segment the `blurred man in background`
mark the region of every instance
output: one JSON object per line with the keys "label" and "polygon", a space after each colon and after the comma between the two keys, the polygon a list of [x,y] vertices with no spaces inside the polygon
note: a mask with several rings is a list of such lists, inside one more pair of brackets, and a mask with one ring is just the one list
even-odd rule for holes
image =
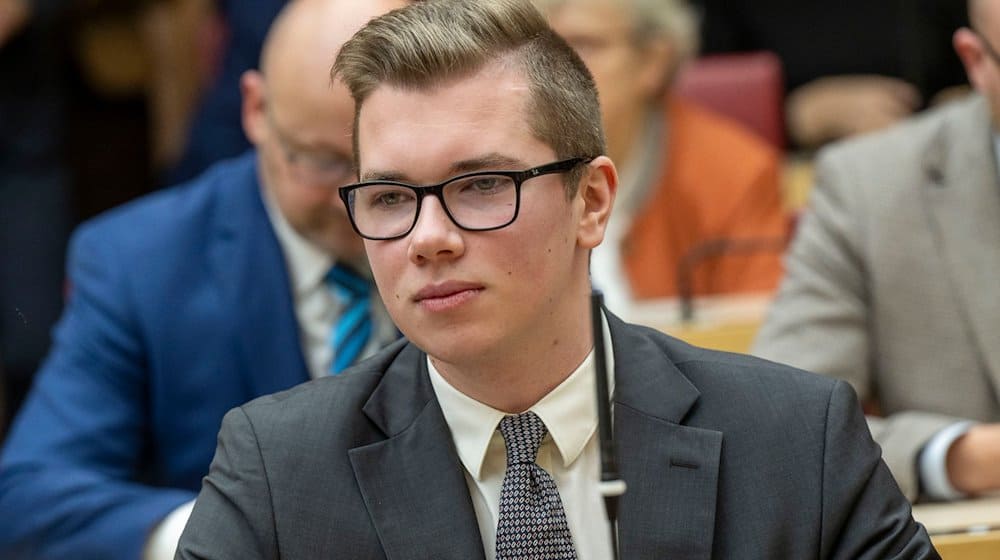
{"label": "blurred man in background", "polygon": [[70,296],[52,350],[0,456],[0,511],[7,513],[0,527],[0,555],[4,558],[170,558],[212,454],[219,423],[225,411],[245,401],[340,369],[398,336],[371,285],[360,240],[354,234],[336,189],[354,178],[351,157],[352,102],[344,85],[330,85],[327,70],[341,43],[372,16],[405,3],[401,1],[300,0],[289,5],[268,36],[259,70],[242,76],[243,126],[257,150],[212,168],[190,184],[158,194],[89,222],[76,233],[69,255]]}
{"label": "blurred man in background", "polygon": [[831,147],[818,157],[816,186],[787,261],[788,273],[753,350],[759,355],[849,380],[879,418],[871,418],[871,427],[897,480],[910,498],[951,499],[1000,488],[1000,344],[1000,180],[997,169],[1000,139],[1000,0],[969,1],[971,26],[954,32],[954,45],[978,94],[881,133]]}
{"label": "blurred man in background", "polygon": [[[609,308],[627,314],[627,308],[634,300],[674,296],[680,294],[707,295],[774,290],[781,275],[780,256],[787,227],[780,195],[778,154],[765,142],[737,124],[669,94],[677,71],[697,52],[697,27],[693,12],[684,0],[536,0],[555,29],[581,56],[597,82],[610,154],[620,165],[622,183],[606,241],[594,251],[593,275],[596,283],[606,294]],[[771,241],[775,249],[740,251],[735,244]],[[690,281],[684,286],[681,278],[684,258],[692,259]],[[707,251],[703,259],[696,255],[713,244],[731,245],[716,252]]]}

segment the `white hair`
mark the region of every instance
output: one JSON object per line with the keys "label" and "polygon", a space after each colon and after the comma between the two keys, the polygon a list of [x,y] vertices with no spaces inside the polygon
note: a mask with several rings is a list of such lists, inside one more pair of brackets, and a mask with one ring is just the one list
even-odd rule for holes
{"label": "white hair", "polygon": [[687,0],[534,0],[539,7],[546,11],[558,7],[600,1],[617,3],[632,19],[632,37],[638,41],[643,42],[657,38],[665,39],[675,50],[675,66],[679,66],[697,55],[699,44],[698,18],[694,9]]}

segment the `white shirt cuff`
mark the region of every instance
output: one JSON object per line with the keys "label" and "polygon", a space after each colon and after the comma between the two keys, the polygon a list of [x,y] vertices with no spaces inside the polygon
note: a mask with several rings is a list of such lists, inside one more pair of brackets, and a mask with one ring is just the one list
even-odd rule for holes
{"label": "white shirt cuff", "polygon": [[191,500],[175,509],[156,526],[151,533],[146,545],[143,555],[143,560],[170,560],[174,558],[180,537],[193,510],[195,500]]}
{"label": "white shirt cuff", "polygon": [[936,433],[928,442],[919,456],[918,467],[918,472],[924,493],[933,499],[940,500],[956,500],[968,497],[952,486],[947,471],[947,454],[953,442],[968,432],[976,423],[968,421],[954,423]]}

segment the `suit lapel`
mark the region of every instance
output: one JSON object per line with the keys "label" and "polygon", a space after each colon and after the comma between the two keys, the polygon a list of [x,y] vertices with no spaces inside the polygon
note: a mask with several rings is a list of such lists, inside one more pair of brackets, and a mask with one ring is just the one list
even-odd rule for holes
{"label": "suit lapel", "polygon": [[[661,348],[636,329],[609,315],[616,365],[615,428],[622,475],[630,489],[621,500],[620,527],[622,558],[657,557],[710,558],[713,544],[722,433],[681,425],[698,398],[698,391],[684,377]],[[388,436],[386,440],[350,450],[350,457],[357,481],[387,557],[483,559],[482,543],[462,467],[456,454],[449,430],[429,383],[424,354],[411,345],[400,353],[365,406],[365,415]]]}
{"label": "suit lapel", "polygon": [[370,515],[388,558],[484,559],[482,542],[462,466],[458,458],[448,427],[429,381],[424,354],[411,345],[404,349],[387,370],[380,384],[364,407],[365,414],[388,436],[386,440],[350,450],[350,457],[356,477]]}
{"label": "suit lapel", "polygon": [[299,338],[299,330],[293,307],[289,278],[283,255],[262,202],[255,156],[247,155],[226,175],[225,184],[219,185],[220,194],[215,218],[216,232],[212,239],[211,260],[224,308],[231,311],[232,340],[240,359],[229,366],[236,368],[231,378],[243,380],[248,399],[286,389],[309,379]]}
{"label": "suit lapel", "polygon": [[955,284],[956,296],[970,324],[973,337],[994,380],[1000,382],[1000,312],[1000,298],[989,296],[995,291],[1000,270],[1000,186],[987,106],[984,100],[979,99],[955,114],[955,119],[947,122],[927,155],[926,184],[923,190],[933,230],[936,234],[949,272]]}
{"label": "suit lapel", "polygon": [[683,425],[685,417],[698,398],[698,391],[680,372],[661,348],[634,328],[609,315],[616,367],[615,410],[615,433],[621,473],[629,487],[621,502],[619,522],[621,554],[622,558],[711,558],[713,543],[722,433]]}

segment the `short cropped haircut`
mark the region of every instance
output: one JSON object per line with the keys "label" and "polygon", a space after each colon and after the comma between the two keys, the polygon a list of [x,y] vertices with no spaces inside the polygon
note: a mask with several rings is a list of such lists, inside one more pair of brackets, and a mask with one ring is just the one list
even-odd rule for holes
{"label": "short cropped haircut", "polygon": [[[584,63],[568,44],[551,30],[545,19],[528,0],[426,0],[388,13],[372,20],[341,48],[333,67],[332,78],[342,78],[355,100],[354,145],[355,164],[359,164],[358,141],[358,120],[365,100],[380,85],[424,89],[469,76],[493,61],[509,58],[523,69],[528,82],[530,95],[527,105],[528,124],[534,136],[551,147],[559,158],[599,156],[606,151],[597,91],[592,78]],[[583,170],[579,169],[565,176],[568,195],[574,195]]]}

